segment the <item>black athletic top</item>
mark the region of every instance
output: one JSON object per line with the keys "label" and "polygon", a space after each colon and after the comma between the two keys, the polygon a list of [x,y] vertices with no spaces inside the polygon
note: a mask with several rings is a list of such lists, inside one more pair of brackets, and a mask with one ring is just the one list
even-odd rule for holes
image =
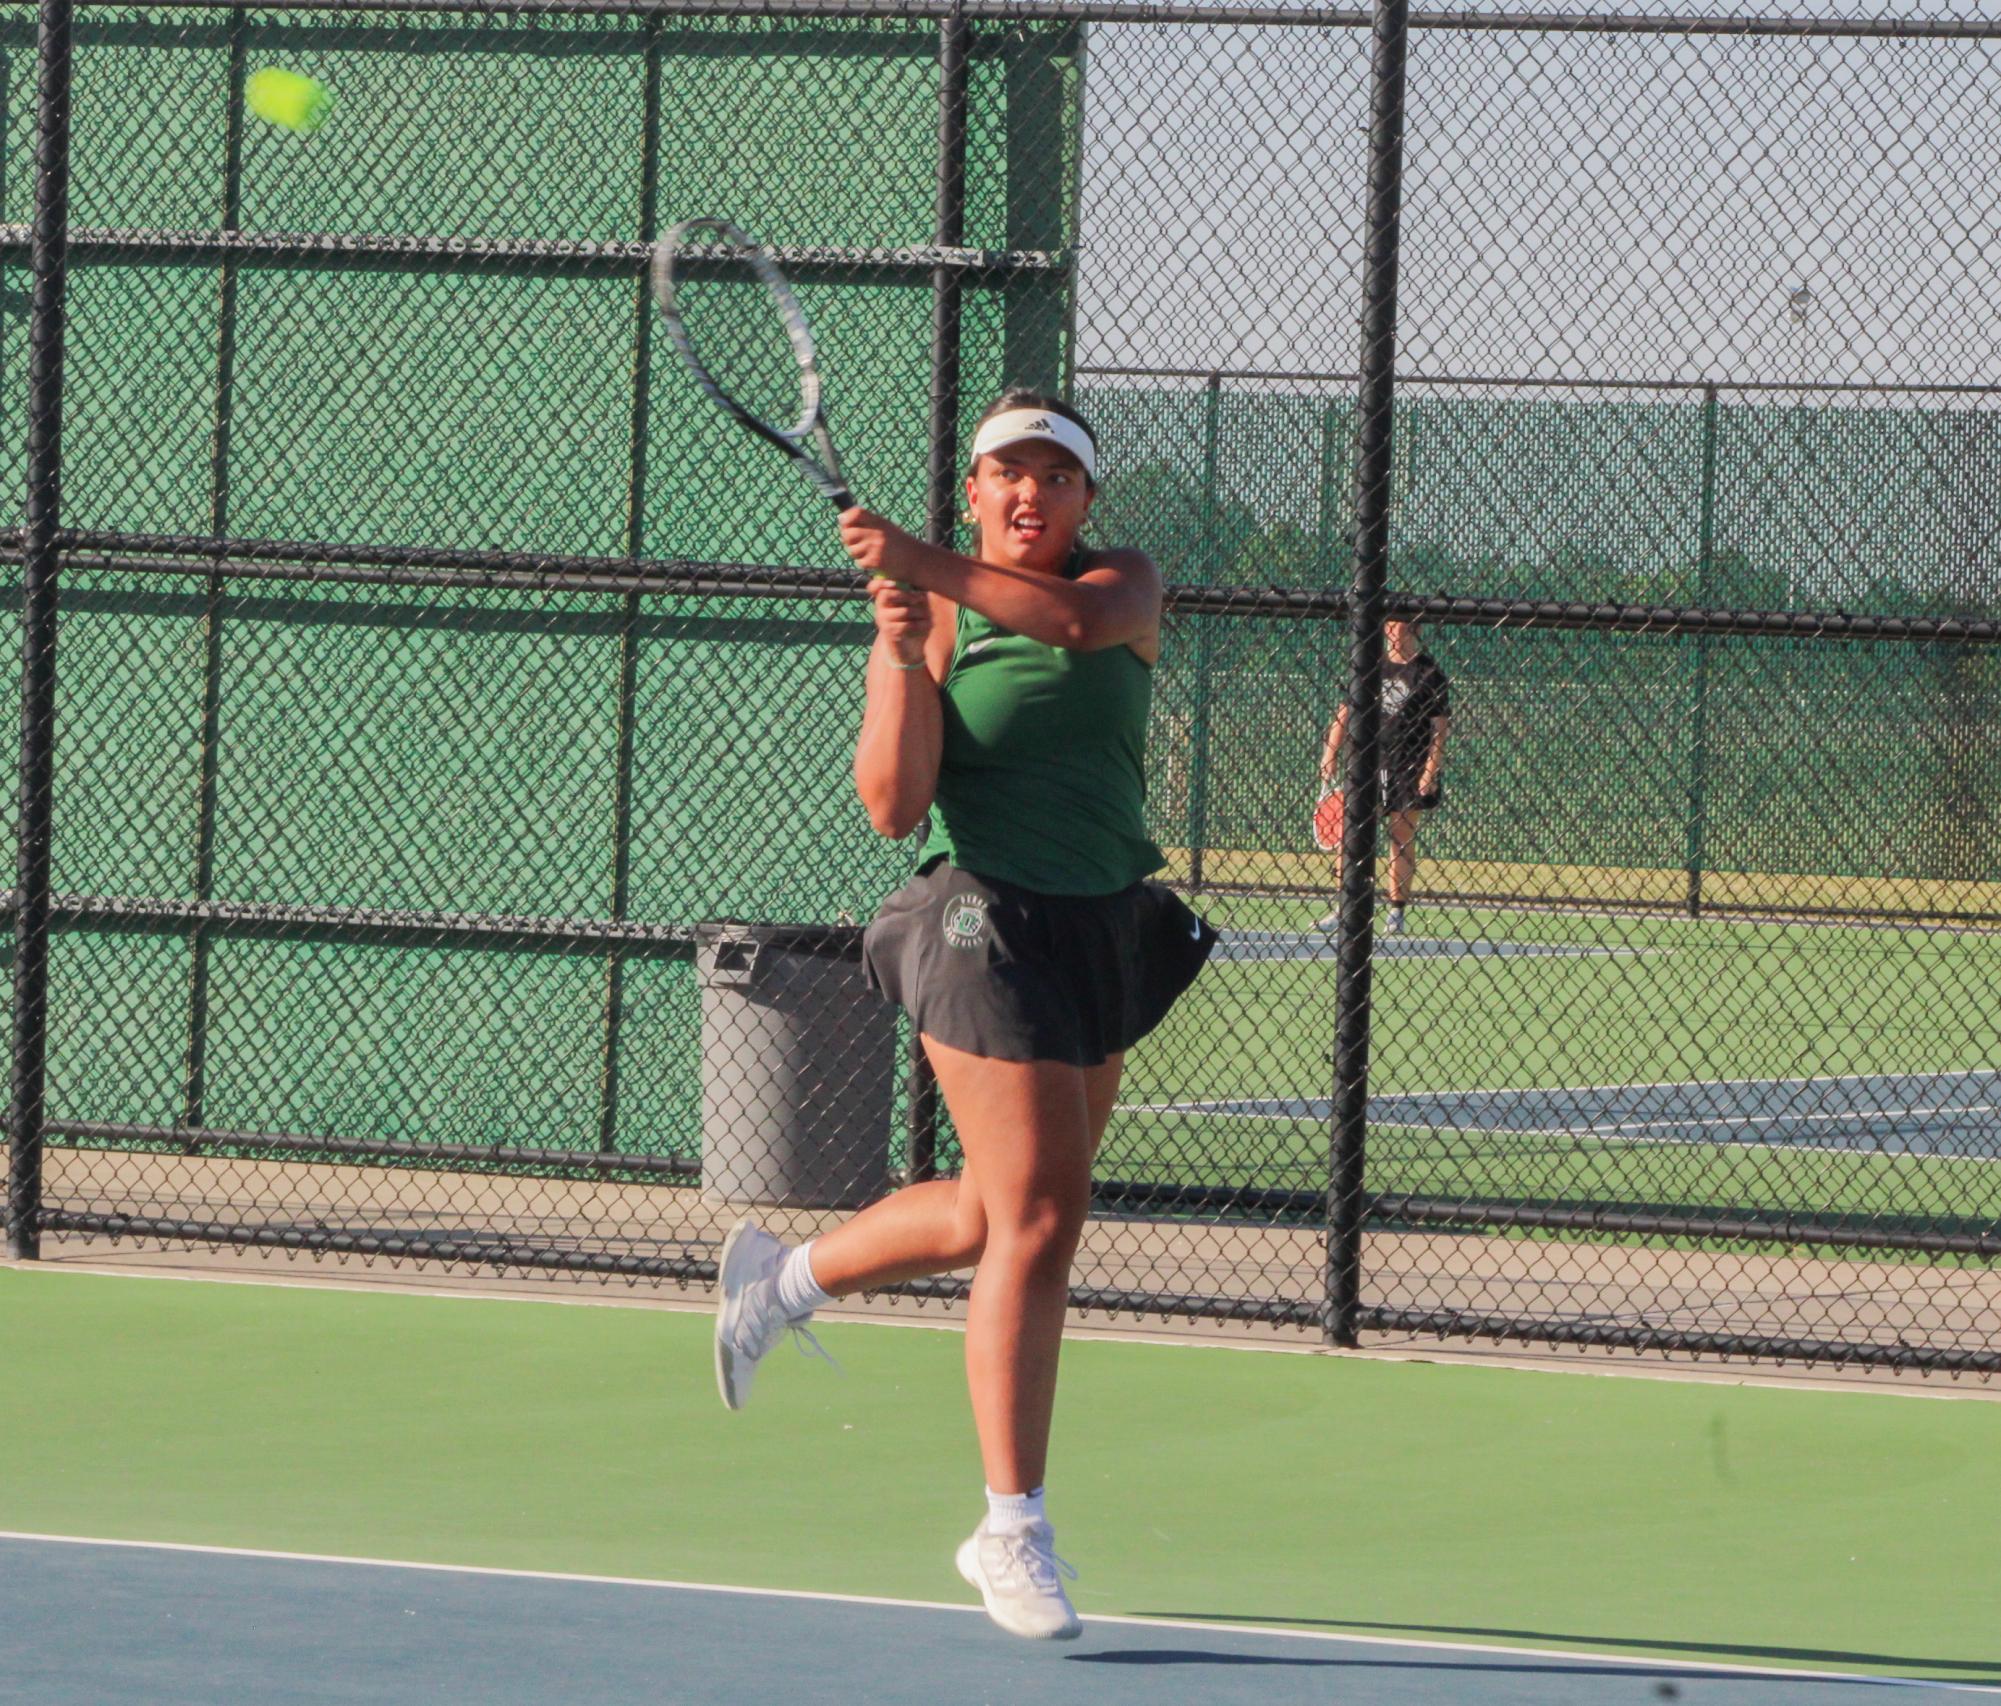
{"label": "black athletic top", "polygon": [[1429,653],[1420,653],[1414,660],[1400,664],[1385,660],[1382,677],[1380,734],[1383,772],[1390,777],[1416,777],[1421,771],[1431,748],[1434,719],[1450,717],[1449,679]]}

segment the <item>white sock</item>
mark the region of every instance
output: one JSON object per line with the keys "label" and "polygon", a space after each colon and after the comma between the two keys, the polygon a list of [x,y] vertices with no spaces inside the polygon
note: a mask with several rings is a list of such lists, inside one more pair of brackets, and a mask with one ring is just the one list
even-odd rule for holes
{"label": "white sock", "polygon": [[987,1525],[990,1532],[1018,1530],[1032,1523],[1045,1522],[1045,1487],[1038,1487],[1029,1492],[1021,1494],[1001,1494],[987,1488],[988,1514]]}
{"label": "white sock", "polygon": [[776,1294],[781,1311],[789,1321],[803,1320],[818,1308],[832,1302],[831,1296],[821,1288],[813,1274],[810,1258],[811,1246],[810,1242],[793,1248],[786,1255],[777,1277]]}

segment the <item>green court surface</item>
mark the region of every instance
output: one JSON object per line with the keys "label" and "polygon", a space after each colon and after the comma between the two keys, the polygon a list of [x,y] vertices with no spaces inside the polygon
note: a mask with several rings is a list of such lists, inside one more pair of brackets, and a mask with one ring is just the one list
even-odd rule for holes
{"label": "green court surface", "polygon": [[[1369,1184],[1376,1192],[1459,1199],[1565,1201],[1869,1215],[1880,1219],[1985,1224],[2001,1219],[2001,1174],[1990,1136],[1994,1053],[1985,992],[2001,985],[2001,935],[1939,929],[1624,916],[1419,904],[1408,935],[1379,945],[1374,969]],[[1128,1104],[1108,1133],[1100,1171],[1114,1178],[1314,1190],[1325,1180],[1337,963],[1310,926],[1326,901],[1214,895],[1194,903],[1228,932],[1274,937],[1270,956],[1217,960],[1130,1064]],[[1649,1091],[1652,1106],[1622,1118],[1612,1101],[1553,1117],[1550,1100],[1587,1089]],[[1977,1081],[1942,1097],[1928,1080],[1943,1074]]]}
{"label": "green court surface", "polygon": [[[1994,1683],[2001,1679],[1994,1513],[2001,1500],[2001,1404],[1868,1391],[1789,1390],[1081,1340],[1066,1347],[1051,1498],[1082,1612],[1305,1626],[1319,1631]],[[742,1415],[722,1411],[711,1380],[705,1315],[660,1310],[35,1272],[0,1270],[0,1530],[950,1601],[964,1600],[950,1551],[979,1514],[979,1481],[954,1332],[833,1324],[823,1334],[842,1370],[780,1352]]]}
{"label": "green court surface", "polygon": [[[1574,951],[1538,957],[1388,957],[1374,968],[1376,1035],[1370,1086],[1376,1092],[1626,1081],[1936,1070],[1991,1065],[1991,1035],[1978,1031],[1971,998],[2001,981],[2001,933],[1639,916],[1420,903],[1409,916],[1414,937],[1472,944],[1520,944]],[[1323,1060],[1326,1041],[1298,1022],[1323,1011],[1331,1023],[1334,961],[1213,964],[1205,974],[1242,991],[1206,1005],[1220,1012],[1256,1006],[1296,1022],[1259,1031],[1257,1048],[1220,1054],[1184,1037],[1177,1050],[1217,1075],[1208,1089],[1226,1090],[1231,1069],[1310,1072]],[[1220,895],[1194,898],[1197,908],[1227,928],[1305,930],[1329,901]],[[1883,1014],[1880,1025],[1831,1027],[1827,1016],[1873,1010]]]}

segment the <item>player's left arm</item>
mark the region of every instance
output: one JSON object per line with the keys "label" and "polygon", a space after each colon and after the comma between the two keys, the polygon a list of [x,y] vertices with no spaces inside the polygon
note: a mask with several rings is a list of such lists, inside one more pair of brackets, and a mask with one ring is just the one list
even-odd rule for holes
{"label": "player's left arm", "polygon": [[859,566],[950,599],[1008,630],[1062,649],[1096,652],[1123,644],[1152,645],[1160,631],[1163,591],[1160,573],[1146,553],[1126,548],[1093,552],[1089,567],[1074,579],[987,564],[921,541],[859,507],[842,513],[842,541]]}
{"label": "player's left arm", "polygon": [[1419,793],[1428,795],[1437,791],[1442,773],[1442,762],[1450,725],[1451,702],[1449,682],[1442,672],[1436,672],[1433,693],[1433,712],[1430,720],[1431,740],[1419,781]]}
{"label": "player's left arm", "polygon": [[1450,725],[1450,716],[1436,716],[1431,721],[1432,738],[1419,782],[1419,793],[1430,794],[1437,790],[1442,772],[1442,761]]}

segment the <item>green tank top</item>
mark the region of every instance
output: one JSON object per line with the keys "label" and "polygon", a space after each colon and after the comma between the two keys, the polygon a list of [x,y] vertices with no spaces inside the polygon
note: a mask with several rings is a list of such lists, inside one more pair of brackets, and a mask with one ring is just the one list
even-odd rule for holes
{"label": "green tank top", "polygon": [[962,605],[958,612],[954,652],[943,690],[943,748],[937,788],[919,869],[945,858],[964,869],[1050,895],[1106,895],[1128,887],[1166,863],[1146,826],[1144,750],[1154,671],[1126,645],[1079,653],[1011,633]]}

